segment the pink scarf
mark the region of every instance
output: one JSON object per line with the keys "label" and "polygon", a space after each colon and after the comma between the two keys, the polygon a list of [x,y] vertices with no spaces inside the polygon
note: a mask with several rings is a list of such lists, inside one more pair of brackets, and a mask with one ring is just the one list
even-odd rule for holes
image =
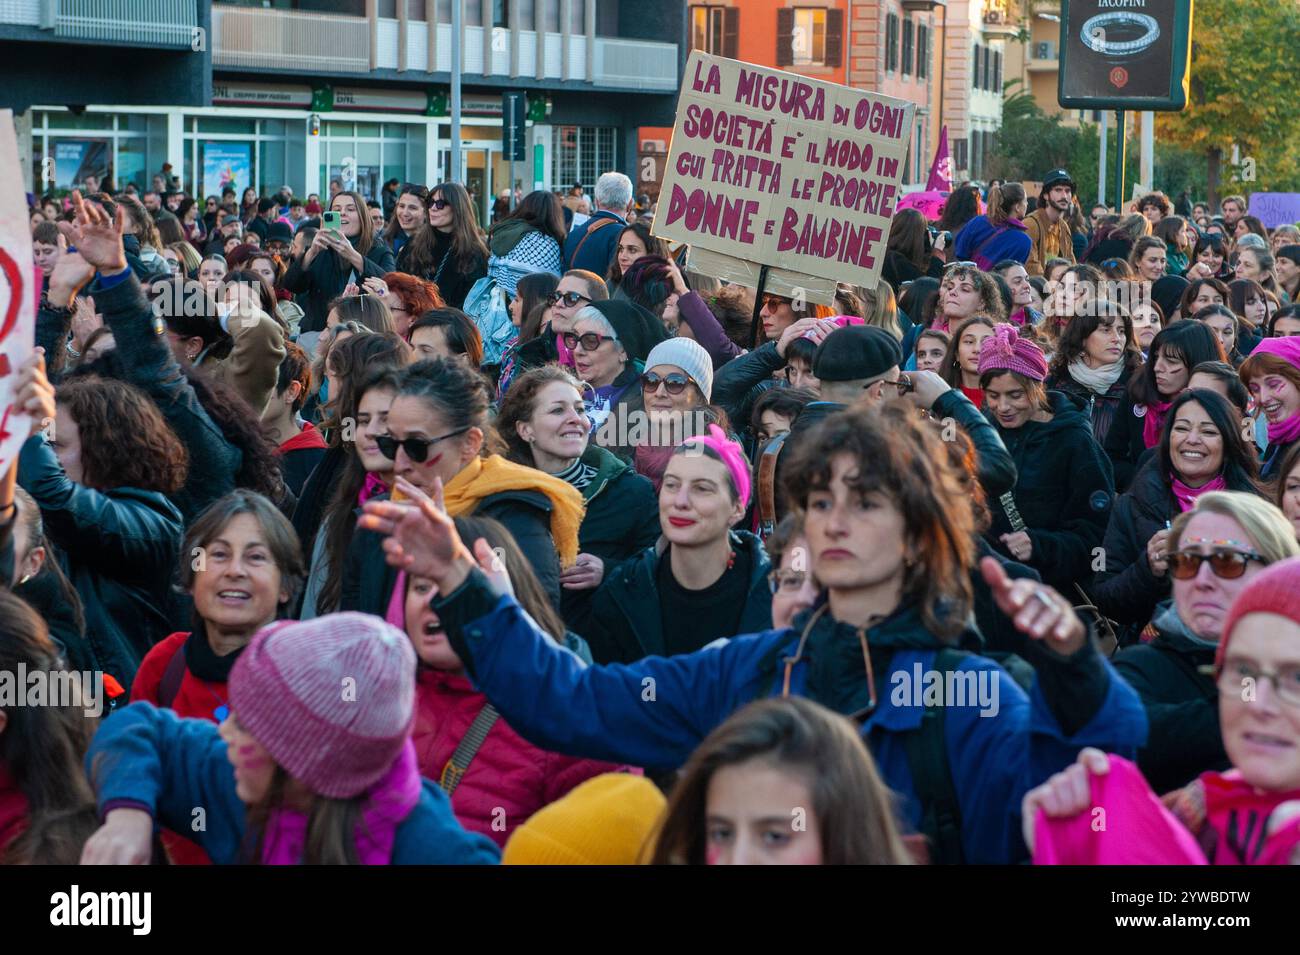
{"label": "pink scarf", "polygon": [[1144,447],[1149,448],[1154,447],[1159,441],[1166,415],[1173,402],[1156,402],[1146,406],[1146,411],[1143,432]]}
{"label": "pink scarf", "polygon": [[[367,791],[361,820],[356,829],[356,849],[362,865],[391,865],[396,828],[410,813],[420,799],[422,787],[415,747],[408,736],[401,753],[384,776]],[[287,809],[276,809],[270,814],[263,844],[262,863],[269,865],[294,865],[301,864],[307,830],[307,813]]]}
{"label": "pink scarf", "polygon": [[555,334],[555,342],[558,356],[559,364],[570,369],[575,368],[573,352],[566,346],[562,335]]}
{"label": "pink scarf", "polygon": [[371,498],[387,493],[388,486],[376,473],[367,472],[365,481],[358,495],[358,506],[362,505]]}
{"label": "pink scarf", "polygon": [[1267,427],[1267,435],[1269,444],[1288,444],[1300,438],[1300,412],[1278,423],[1268,422]]}
{"label": "pink scarf", "polygon": [[1190,511],[1194,506],[1196,500],[1201,494],[1212,491],[1221,491],[1226,489],[1226,481],[1221,474],[1197,489],[1189,487],[1175,476],[1171,475],[1171,488],[1181,512]]}

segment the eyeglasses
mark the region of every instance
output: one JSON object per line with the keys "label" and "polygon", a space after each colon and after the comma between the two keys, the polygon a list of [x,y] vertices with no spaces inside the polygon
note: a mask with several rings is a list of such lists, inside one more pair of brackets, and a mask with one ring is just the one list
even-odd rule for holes
{"label": "eyeglasses", "polygon": [[1280,700],[1293,706],[1300,706],[1300,667],[1294,666],[1275,672],[1265,672],[1243,659],[1228,657],[1216,683],[1221,693],[1230,694],[1242,691],[1248,680],[1256,687],[1262,679],[1270,682],[1276,695]]}
{"label": "eyeglasses", "polygon": [[551,295],[551,301],[553,305],[563,304],[566,307],[571,308],[576,306],[580,302],[593,302],[591,298],[583,295],[575,291],[562,292],[556,291]]}
{"label": "eyeglasses", "polygon": [[766,293],[762,299],[762,307],[772,313],[784,305],[790,305],[793,300],[771,293]]}
{"label": "eyeglasses", "polygon": [[564,332],[561,336],[567,348],[574,351],[579,345],[587,352],[595,352],[604,341],[617,341],[615,337],[602,335],[592,332],[587,333],[580,336],[573,332]]}
{"label": "eyeglasses", "polygon": [[427,459],[429,450],[434,444],[463,433],[469,430],[469,425],[432,439],[419,438],[411,437],[399,440],[389,435],[376,436],[375,440],[381,454],[389,460],[395,460],[398,448],[404,449],[407,455],[413,462],[422,463]]}
{"label": "eyeglasses", "polygon": [[1262,556],[1257,553],[1230,549],[1216,549],[1212,554],[1205,554],[1189,551],[1180,551],[1172,553],[1169,558],[1170,574],[1177,580],[1188,580],[1196,577],[1203,562],[1208,561],[1215,576],[1221,579],[1237,579],[1243,576],[1251,560],[1263,562]]}
{"label": "eyeglasses", "polygon": [[661,384],[665,387],[669,395],[680,395],[692,381],[686,374],[673,373],[663,376],[648,371],[641,376],[641,385],[643,392],[648,393],[656,392]]}
{"label": "eyeglasses", "polygon": [[798,592],[803,588],[808,576],[805,572],[791,571],[781,571],[777,570],[769,573],[767,577],[772,594],[775,595],[779,593],[794,594]]}
{"label": "eyeglasses", "polygon": [[429,204],[431,208],[441,211],[445,209],[450,205],[449,200],[442,197],[431,200]]}

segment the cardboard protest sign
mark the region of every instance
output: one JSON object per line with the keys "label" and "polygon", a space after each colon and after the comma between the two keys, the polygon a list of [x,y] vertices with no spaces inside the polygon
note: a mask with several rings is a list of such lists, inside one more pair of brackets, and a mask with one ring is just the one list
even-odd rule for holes
{"label": "cardboard protest sign", "polygon": [[1300,223],[1300,193],[1251,193],[1248,203],[1249,214],[1258,217],[1264,226],[1271,229],[1281,225]]}
{"label": "cardboard protest sign", "polygon": [[15,395],[17,367],[29,357],[33,348],[36,307],[40,292],[40,282],[33,263],[29,220],[23,185],[30,177],[30,171],[20,169],[13,114],[10,110],[0,110],[0,473],[7,471],[30,433],[28,415],[15,413],[10,407]]}
{"label": "cardboard protest sign", "polygon": [[905,101],[695,51],[688,58],[653,234],[759,265],[874,288],[878,281],[912,131],[915,105]]}

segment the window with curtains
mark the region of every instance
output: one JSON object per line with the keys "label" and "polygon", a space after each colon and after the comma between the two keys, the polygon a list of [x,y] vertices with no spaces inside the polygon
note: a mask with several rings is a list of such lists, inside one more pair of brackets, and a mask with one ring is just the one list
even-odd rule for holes
{"label": "window with curtains", "polygon": [[913,72],[914,42],[914,33],[915,25],[913,20],[909,17],[902,22],[902,59],[901,74],[910,76]]}
{"label": "window with curtains", "polygon": [[929,62],[930,52],[929,48],[930,36],[930,29],[925,23],[918,23],[916,30],[916,75],[918,79],[923,79],[929,76]]}
{"label": "window with curtains", "polygon": [[843,60],[843,11],[821,7],[797,7],[777,9],[777,39],[776,62],[777,67],[840,66]]}
{"label": "window with curtains", "polygon": [[692,49],[733,58],[737,57],[739,9],[710,4],[696,4],[689,8]]}
{"label": "window with curtains", "polygon": [[898,69],[899,55],[899,42],[900,24],[898,15],[891,13],[886,16],[886,33],[885,66],[886,72],[893,72]]}
{"label": "window with curtains", "polygon": [[827,11],[823,8],[795,8],[794,13],[794,25],[792,39],[793,65],[819,65],[825,63],[826,19]]}

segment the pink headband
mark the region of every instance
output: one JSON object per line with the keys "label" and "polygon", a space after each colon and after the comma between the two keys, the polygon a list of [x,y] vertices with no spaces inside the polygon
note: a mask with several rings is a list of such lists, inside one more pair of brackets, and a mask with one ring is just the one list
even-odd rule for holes
{"label": "pink headband", "polygon": [[[834,322],[836,326],[841,328],[856,325],[865,325],[865,320],[859,316],[845,315],[837,315],[826,320]],[[811,329],[800,336],[806,339],[810,339],[814,337],[815,333],[815,329]]]}
{"label": "pink headband", "polygon": [[981,377],[991,371],[1005,371],[1014,372],[1039,382],[1044,381],[1048,374],[1048,364],[1041,349],[1032,341],[1020,338],[1015,328],[1007,324],[998,324],[993,335],[985,339],[980,348],[978,370]]}
{"label": "pink headband", "polygon": [[717,424],[709,424],[709,435],[702,435],[691,438],[686,443],[699,443],[711,449],[720,457],[730,474],[738,494],[742,507],[747,509],[751,491],[751,479],[749,465],[740,444],[730,439]]}
{"label": "pink headband", "polygon": [[1291,337],[1265,338],[1252,350],[1251,355],[1264,354],[1270,354],[1280,358],[1297,368],[1300,369],[1300,336],[1296,336],[1295,342]]}

